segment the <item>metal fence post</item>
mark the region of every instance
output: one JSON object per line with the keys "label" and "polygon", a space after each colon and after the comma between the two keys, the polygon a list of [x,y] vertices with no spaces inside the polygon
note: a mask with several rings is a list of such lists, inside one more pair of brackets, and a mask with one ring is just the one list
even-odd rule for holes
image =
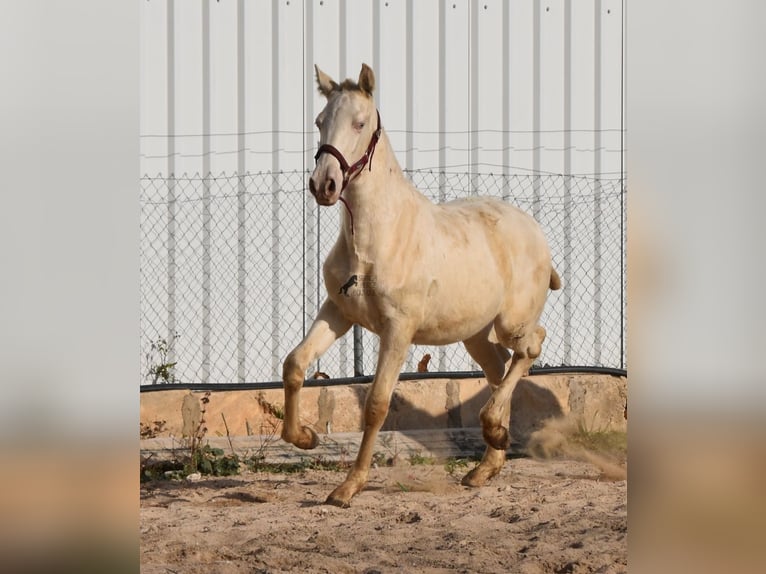
{"label": "metal fence post", "polygon": [[246,127],[245,76],[245,49],[244,0],[238,0],[237,13],[237,115],[238,137],[237,155],[238,159],[237,196],[237,283],[238,296],[237,319],[237,382],[245,382],[247,374],[246,361],[247,324],[246,320],[247,306],[246,302],[247,294],[247,236],[246,232],[247,216],[247,191],[244,179],[246,171],[245,149],[246,145],[245,131]]}
{"label": "metal fence post", "polygon": [[167,186],[167,322],[167,341],[168,349],[167,362],[176,363],[175,335],[176,331],[176,193],[175,166],[175,23],[174,0],[169,0],[167,6],[167,38],[166,42],[167,74],[167,164],[168,173]]}

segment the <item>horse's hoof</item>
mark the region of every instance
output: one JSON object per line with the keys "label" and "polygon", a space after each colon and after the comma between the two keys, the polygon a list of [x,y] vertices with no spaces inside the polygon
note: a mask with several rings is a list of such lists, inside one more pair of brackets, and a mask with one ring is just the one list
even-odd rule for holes
{"label": "horse's hoof", "polygon": [[285,441],[290,443],[299,448],[306,450],[310,450],[316,448],[319,443],[319,438],[316,432],[312,429],[304,425],[301,429],[301,433],[294,440],[283,433],[282,437]]}
{"label": "horse's hoof", "polygon": [[332,491],[332,493],[326,498],[326,504],[327,504],[342,508],[349,508],[351,499],[361,490],[358,482],[351,480],[346,480]]}
{"label": "horse's hoof", "polygon": [[329,495],[325,502],[326,504],[334,506],[341,508],[350,508],[350,501],[334,496],[334,492],[333,494]]}
{"label": "horse's hoof", "polygon": [[303,434],[301,438],[301,444],[297,445],[301,448],[306,450],[310,450],[316,448],[319,443],[319,438],[316,432],[312,429],[306,426],[302,427]]}
{"label": "horse's hoof", "polygon": [[461,483],[463,486],[472,487],[480,487],[485,485],[487,481],[487,478],[483,476],[478,476],[481,474],[476,472],[477,469],[474,469],[462,478]]}
{"label": "horse's hoof", "polygon": [[499,473],[500,469],[489,468],[485,466],[479,465],[466,474],[461,481],[462,486],[475,487],[482,487],[492,478]]}
{"label": "horse's hoof", "polygon": [[344,488],[344,485],[341,485],[334,490],[326,499],[326,504],[335,506],[341,508],[350,508],[350,501],[354,494],[348,494],[347,489]]}
{"label": "horse's hoof", "polygon": [[486,443],[491,447],[495,449],[504,451],[508,449],[510,445],[510,436],[508,431],[505,427],[499,426],[488,428],[483,428],[483,436]]}

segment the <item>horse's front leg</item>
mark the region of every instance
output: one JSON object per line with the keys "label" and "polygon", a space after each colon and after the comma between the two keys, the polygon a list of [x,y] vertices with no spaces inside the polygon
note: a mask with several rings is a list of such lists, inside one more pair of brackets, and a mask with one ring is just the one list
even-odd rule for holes
{"label": "horse's front leg", "polygon": [[347,508],[352,497],[362,490],[367,481],[377,435],[388,413],[391,397],[411,341],[411,336],[407,330],[391,328],[382,333],[376,374],[367,395],[364,416],[364,431],[361,445],[356,459],[344,482],[333,491],[326,500],[328,504]]}
{"label": "horse's front leg", "polygon": [[318,436],[310,427],[300,425],[299,393],[303,385],[306,370],[311,363],[319,357],[340,337],[347,332],[351,325],[332,301],[327,299],[323,304],[315,320],[305,338],[286,358],[283,364],[283,381],[285,393],[285,406],[282,439],[302,449],[314,449],[318,443]]}

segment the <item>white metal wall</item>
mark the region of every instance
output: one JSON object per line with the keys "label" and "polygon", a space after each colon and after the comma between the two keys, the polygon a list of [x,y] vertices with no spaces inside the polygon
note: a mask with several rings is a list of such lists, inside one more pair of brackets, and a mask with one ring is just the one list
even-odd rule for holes
{"label": "white metal wall", "polygon": [[[296,197],[305,222],[300,233],[286,233],[279,225],[281,188],[274,177],[272,217],[258,224],[244,199],[235,200],[239,225],[229,237],[217,232],[229,212],[220,207],[212,180],[223,175],[311,169],[317,137],[313,122],[323,103],[314,86],[314,62],[336,79],[356,78],[362,61],[373,66],[377,81],[377,100],[384,125],[404,168],[469,173],[468,193],[483,193],[481,173],[522,175],[559,174],[593,177],[593,220],[602,216],[598,195],[601,179],[622,179],[623,0],[305,0],[145,0],[142,4],[141,162],[143,174],[171,178],[167,188],[168,222],[179,229],[195,220],[202,227],[200,249],[189,253],[169,242],[163,263],[169,270],[167,300],[153,304],[168,315],[168,333],[175,332],[175,286],[195,293],[192,304],[202,309],[199,330],[181,335],[200,358],[195,373],[204,381],[230,382],[231,375],[215,370],[215,364],[229,359],[220,354],[237,354],[237,380],[252,379],[263,367],[249,363],[248,331],[272,331],[270,378],[279,376],[280,361],[299,340],[318,303],[316,296],[306,296],[304,325],[281,324],[282,307],[291,304],[283,289],[290,282],[277,271],[268,277],[252,273],[255,262],[238,246],[245,231],[271,247],[257,264],[278,270],[283,253],[303,253],[309,292],[323,254],[316,251],[319,221],[330,228],[338,213],[319,209],[302,194]],[[622,281],[575,306],[570,299],[580,288],[592,293],[604,266],[620,266],[621,251],[592,246],[592,234],[577,234],[578,220],[565,221],[557,262],[566,285],[573,286],[552,302],[553,312],[566,316],[570,323],[586,323],[593,338],[593,363],[600,364],[601,327],[617,319],[599,316],[602,304],[620,304]],[[203,178],[201,201],[186,207],[174,178],[184,174]],[[573,274],[567,251],[590,250],[596,280]],[[217,278],[217,269],[232,269],[251,278],[237,290]],[[539,208],[540,183],[536,181],[525,190],[536,215],[546,227],[546,212]],[[223,351],[210,344],[237,324],[237,348]],[[173,277],[189,258],[201,258],[199,277]],[[563,201],[577,201],[583,187],[564,179]],[[260,306],[245,305],[245,291],[260,293]],[[341,363],[349,352],[346,340],[340,344]],[[624,326],[606,325],[606,331],[624,333]]]}
{"label": "white metal wall", "polygon": [[522,173],[534,171],[580,174],[620,174],[621,148],[622,0],[444,0],[353,0],[147,0],[142,3],[142,171],[147,174],[253,171],[309,168],[315,138],[314,117],[324,103],[314,88],[314,62],[336,78],[356,77],[362,62],[372,65],[378,81],[377,98],[384,122],[405,168],[451,167],[469,169],[480,166]]}

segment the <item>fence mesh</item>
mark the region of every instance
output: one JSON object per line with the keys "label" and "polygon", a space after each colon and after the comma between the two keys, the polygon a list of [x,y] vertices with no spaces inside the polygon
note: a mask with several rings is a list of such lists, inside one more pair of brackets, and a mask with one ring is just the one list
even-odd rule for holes
{"label": "fence mesh", "polygon": [[[303,338],[325,295],[320,267],[338,235],[341,206],[320,210],[307,192],[308,171],[286,171],[213,176],[143,177],[141,182],[141,337],[143,383],[176,381],[190,383],[266,382],[280,380],[282,359]],[[625,220],[623,180],[561,175],[516,175],[419,170],[406,172],[416,186],[436,203],[477,194],[497,196],[534,215],[546,233],[564,289],[550,294],[541,322],[549,333],[537,363],[542,366],[596,366],[625,368]],[[442,347],[412,346],[403,371],[414,371],[425,352],[432,355],[430,371],[479,370],[461,344]],[[309,371],[321,370],[333,377],[354,376],[354,331],[349,331]],[[361,371],[373,374],[378,347],[375,334],[361,332]]]}

